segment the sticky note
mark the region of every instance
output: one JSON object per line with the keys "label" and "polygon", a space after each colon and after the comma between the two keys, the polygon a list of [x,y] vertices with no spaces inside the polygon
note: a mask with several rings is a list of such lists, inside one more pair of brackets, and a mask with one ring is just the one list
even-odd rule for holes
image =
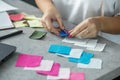
{"label": "sticky note", "polygon": [[54,63],[51,70],[49,71],[45,71],[37,70],[36,72],[39,74],[45,75],[58,76],[59,71],[60,67],[60,64],[58,63]]}
{"label": "sticky note", "polygon": [[20,13],[16,14],[10,14],[9,16],[12,21],[19,21],[23,19],[24,18],[24,14]]}
{"label": "sticky note", "polygon": [[88,68],[97,69],[101,69],[102,67],[102,60],[101,59],[93,58],[91,59],[89,64],[85,64],[79,63],[77,65],[78,68]]}
{"label": "sticky note", "polygon": [[40,64],[40,66],[34,67],[25,67],[24,70],[37,70],[46,71],[50,71],[52,68],[54,61],[50,60],[42,60]]}
{"label": "sticky note", "polygon": [[13,22],[13,23],[16,28],[23,27],[27,27],[28,25],[26,22],[26,20],[20,20],[22,21],[17,21]]}
{"label": "sticky note", "polygon": [[63,37],[67,37],[69,34],[66,30],[62,30],[59,32],[59,36]]}
{"label": "sticky note", "polygon": [[85,80],[85,76],[83,72],[71,72],[70,75],[70,79],[68,80]]}
{"label": "sticky note", "polygon": [[71,51],[71,47],[63,45],[51,44],[49,48],[48,52],[53,53],[61,54],[68,55],[69,55],[70,51]]}
{"label": "sticky note", "polygon": [[35,39],[42,39],[47,33],[48,32],[38,31],[34,31],[30,37],[28,38]]}
{"label": "sticky note", "polygon": [[91,61],[89,60],[95,55],[91,54],[93,53],[83,52],[80,58],[69,58],[69,59],[70,62],[81,63],[87,64]]}
{"label": "sticky note", "polygon": [[43,26],[40,20],[27,20],[27,22],[30,28],[31,27],[35,27],[33,28],[37,27],[36,28],[40,27],[44,27]]}
{"label": "sticky note", "polygon": [[47,76],[47,80],[55,80],[58,79],[56,80],[63,79],[69,79],[70,75],[70,68],[60,68],[58,76]]}
{"label": "sticky note", "polygon": [[34,67],[39,66],[41,61],[43,57],[41,56],[34,55],[24,54],[20,54],[19,53],[18,58],[16,62],[16,67]]}

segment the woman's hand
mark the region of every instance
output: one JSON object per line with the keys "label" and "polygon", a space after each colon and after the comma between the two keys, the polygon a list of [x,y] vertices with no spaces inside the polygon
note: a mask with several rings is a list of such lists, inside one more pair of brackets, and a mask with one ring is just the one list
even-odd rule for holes
{"label": "woman's hand", "polygon": [[[46,10],[43,15],[42,18],[42,20],[41,20],[44,27],[49,31],[56,34],[57,35],[58,35],[60,30],[63,29],[64,29],[64,27],[61,16],[60,15],[56,9],[54,8],[55,9],[51,9],[53,8]],[[57,22],[58,24],[58,26],[57,27],[53,26],[53,22]]]}
{"label": "woman's hand", "polygon": [[92,38],[96,37],[98,33],[100,30],[101,25],[99,21],[95,18],[89,18],[85,20],[79,24],[73,29],[70,31],[70,36],[75,36],[79,38]]}

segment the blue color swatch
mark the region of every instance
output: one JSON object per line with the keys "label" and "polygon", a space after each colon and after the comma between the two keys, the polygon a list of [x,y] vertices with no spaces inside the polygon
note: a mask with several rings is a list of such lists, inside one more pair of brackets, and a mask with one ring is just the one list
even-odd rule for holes
{"label": "blue color swatch", "polygon": [[70,51],[71,51],[71,47],[62,45],[51,44],[49,49],[48,52],[53,53],[61,54],[65,55],[69,55]]}
{"label": "blue color swatch", "polygon": [[80,58],[69,58],[69,62],[82,63],[87,64],[91,61],[90,60],[94,55],[94,54],[86,52],[83,52]]}

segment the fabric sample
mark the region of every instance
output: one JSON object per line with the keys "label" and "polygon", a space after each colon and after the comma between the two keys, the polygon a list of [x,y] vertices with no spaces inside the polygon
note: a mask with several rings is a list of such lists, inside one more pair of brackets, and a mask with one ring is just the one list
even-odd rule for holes
{"label": "fabric sample", "polygon": [[97,69],[101,69],[102,67],[102,60],[101,59],[93,58],[91,59],[89,64],[86,64],[78,63],[77,67],[80,68],[88,68]]}
{"label": "fabric sample", "polygon": [[45,75],[58,76],[59,71],[60,67],[60,64],[58,63],[54,63],[52,67],[51,71],[45,71],[37,70],[36,72],[39,74]]}
{"label": "fabric sample", "polygon": [[59,36],[63,37],[67,37],[69,35],[67,31],[66,30],[62,30],[59,32]]}
{"label": "fabric sample", "polygon": [[80,63],[88,64],[90,61],[90,60],[94,55],[94,54],[86,52],[83,52],[80,58],[69,58],[70,63],[71,62]]}
{"label": "fabric sample", "polygon": [[47,71],[51,71],[54,61],[50,60],[42,60],[40,64],[40,66],[34,67],[25,67],[24,70],[36,70]]}
{"label": "fabric sample", "polygon": [[10,19],[13,21],[19,21],[23,19],[24,17],[25,16],[21,13],[17,13],[19,14],[9,14]]}
{"label": "fabric sample", "polygon": [[47,76],[47,80],[60,80],[63,79],[61,80],[66,79],[68,80],[70,76],[70,69],[68,68],[60,68],[58,76]]}
{"label": "fabric sample", "polygon": [[27,27],[28,25],[26,22],[26,20],[20,20],[22,21],[17,21],[13,22],[13,23],[16,28],[23,27]]}
{"label": "fabric sample", "polygon": [[43,27],[43,26],[40,20],[27,20],[27,22],[30,28],[31,27],[35,27],[33,28],[37,27],[35,28]]}
{"label": "fabric sample", "polygon": [[41,56],[34,55],[24,54],[20,54],[19,53],[18,58],[16,62],[16,67],[34,67],[39,66],[41,61],[43,57]]}
{"label": "fabric sample", "polygon": [[71,47],[62,45],[51,44],[49,49],[48,52],[53,53],[61,54],[68,55],[69,55],[70,51],[71,51]]}
{"label": "fabric sample", "polygon": [[82,72],[71,72],[70,75],[70,79],[68,80],[85,80],[84,73]]}
{"label": "fabric sample", "polygon": [[46,32],[38,31],[34,31],[30,37],[32,39],[41,39],[48,33]]}

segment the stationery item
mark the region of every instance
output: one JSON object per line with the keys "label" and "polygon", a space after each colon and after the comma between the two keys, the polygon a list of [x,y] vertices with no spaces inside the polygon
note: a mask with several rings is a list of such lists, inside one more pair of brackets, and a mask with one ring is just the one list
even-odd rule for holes
{"label": "stationery item", "polygon": [[14,27],[10,19],[9,18],[9,14],[8,16],[7,12],[0,12],[0,22],[1,22],[0,26],[0,30],[8,29],[13,28],[14,28]]}
{"label": "stationery item", "polygon": [[88,50],[97,51],[103,51],[106,45],[106,43],[97,43],[96,47],[94,48],[87,48]]}
{"label": "stationery item", "polygon": [[85,80],[85,74],[82,72],[71,72],[70,75],[70,79],[68,80]]}
{"label": "stationery item", "polygon": [[47,71],[51,71],[54,61],[50,60],[42,60],[40,64],[40,66],[32,67],[25,67],[24,70],[34,70]]}
{"label": "stationery item", "polygon": [[2,0],[0,0],[0,5],[1,3],[0,8],[0,12],[8,11],[12,10],[16,10],[17,8],[12,6],[8,4]]}
{"label": "stationery item", "polygon": [[63,45],[51,44],[49,48],[48,52],[53,53],[61,54],[68,55],[69,55],[70,51],[71,51],[71,47]]}
{"label": "stationery item", "polygon": [[59,36],[62,37],[66,37],[70,34],[66,31],[68,30],[62,30],[59,32]]}
{"label": "stationery item", "polygon": [[7,31],[1,31],[0,34],[1,32],[0,36],[0,40],[8,38],[22,33],[24,31],[20,30],[8,30],[10,31],[5,32]]}
{"label": "stationery item", "polygon": [[36,72],[39,74],[45,75],[58,76],[59,71],[60,67],[60,64],[58,63],[54,63],[51,70],[49,71],[45,71],[37,70]]}
{"label": "stationery item", "polygon": [[27,27],[28,25],[26,21],[27,20],[20,20],[22,21],[17,21],[13,22],[13,23],[16,28],[23,27]]}
{"label": "stationery item", "polygon": [[42,39],[47,33],[48,32],[38,31],[34,31],[30,37],[28,38],[35,39]]}
{"label": "stationery item", "polygon": [[43,57],[41,56],[34,55],[24,54],[20,54],[19,53],[18,58],[16,62],[16,67],[35,67],[40,65],[40,61],[41,62]]}
{"label": "stationery item", "polygon": [[19,14],[9,14],[10,19],[13,21],[19,21],[23,19],[24,17],[25,16],[21,13],[17,13]]}
{"label": "stationery item", "polygon": [[40,28],[41,27],[42,29],[43,26],[40,20],[27,20],[27,24],[28,22],[29,27]]}
{"label": "stationery item", "polygon": [[69,61],[72,62],[79,63],[88,64],[93,56],[95,56],[91,53],[85,52],[83,52],[80,58],[69,58]]}
{"label": "stationery item", "polygon": [[102,60],[101,59],[93,58],[91,59],[89,64],[85,64],[79,63],[77,65],[78,68],[86,68],[97,69],[101,69],[102,67]]}
{"label": "stationery item", "polygon": [[56,80],[67,79],[68,80],[70,76],[70,69],[68,68],[60,68],[58,76],[47,76],[47,80]]}

